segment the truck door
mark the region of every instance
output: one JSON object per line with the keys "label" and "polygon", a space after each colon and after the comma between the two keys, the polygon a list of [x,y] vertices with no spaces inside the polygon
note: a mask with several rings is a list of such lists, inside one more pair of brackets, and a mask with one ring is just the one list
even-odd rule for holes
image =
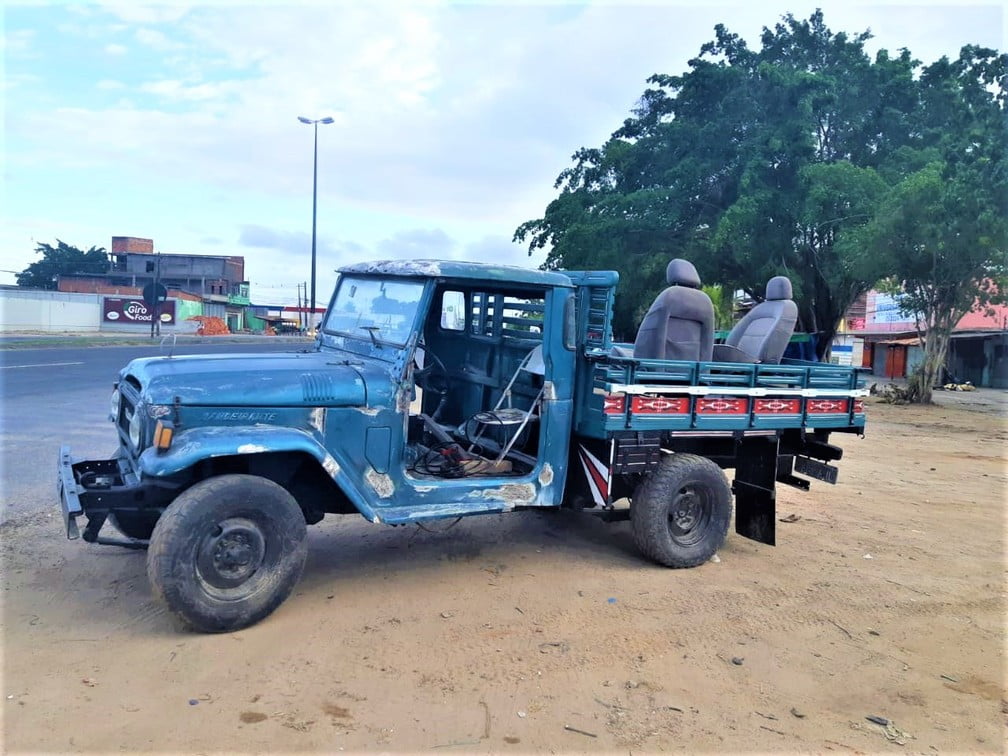
{"label": "truck door", "polygon": [[538,506],[560,505],[567,464],[572,408],[574,352],[564,346],[563,327],[569,289],[493,286],[484,281],[443,285],[435,292],[422,338],[423,368],[417,378],[423,394],[418,411],[410,417],[403,465],[396,487],[398,495],[382,519],[391,522]]}

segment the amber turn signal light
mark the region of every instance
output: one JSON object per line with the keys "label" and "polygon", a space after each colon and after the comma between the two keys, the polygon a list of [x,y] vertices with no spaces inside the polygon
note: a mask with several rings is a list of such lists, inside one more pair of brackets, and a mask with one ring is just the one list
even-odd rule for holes
{"label": "amber turn signal light", "polygon": [[174,431],[174,427],[171,422],[163,420],[159,420],[156,425],[154,433],[154,446],[160,451],[164,451],[170,448],[172,442]]}

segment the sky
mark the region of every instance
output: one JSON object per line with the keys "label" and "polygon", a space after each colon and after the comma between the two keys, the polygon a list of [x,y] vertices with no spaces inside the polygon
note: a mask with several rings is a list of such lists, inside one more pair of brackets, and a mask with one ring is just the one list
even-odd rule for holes
{"label": "sky", "polygon": [[3,184],[0,196],[0,284],[12,284],[16,273],[38,258],[35,245],[61,240],[78,247],[111,247],[111,236],[151,237],[159,252],[244,256],[254,304],[293,304],[311,273],[313,129],[297,117],[335,119],[318,130],[317,300],[326,303],[340,264],[373,259],[461,259],[538,267],[546,256],[510,241],[518,224],[540,216],[556,193],[554,182],[579,147],[600,145],[629,116],[653,73],[681,74],[721,22],[758,49],[760,31],[790,13],[804,19],[820,6],[832,31],[873,32],[867,51],[907,49],[926,65],[971,43],[1005,50],[1006,3],[980,0],[970,3],[747,2],[743,3],[615,2],[209,2],[204,4],[111,2],[28,3],[6,0],[3,5]]}

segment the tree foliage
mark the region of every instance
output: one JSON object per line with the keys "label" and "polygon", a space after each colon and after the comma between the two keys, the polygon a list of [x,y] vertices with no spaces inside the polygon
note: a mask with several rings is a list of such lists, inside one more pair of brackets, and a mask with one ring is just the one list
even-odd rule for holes
{"label": "tree foliage", "polygon": [[[806,21],[787,15],[773,29],[764,28],[758,51],[720,24],[682,76],[655,74],[634,112],[601,148],[581,148],[555,183],[560,195],[548,205],[543,217],[520,225],[514,238],[548,254],[543,268],[615,268],[623,279],[613,330],[630,339],[644,309],[663,284],[662,273],[670,257],[685,257],[695,263],[705,281],[760,297],[770,276],[781,274],[791,277],[803,329],[818,333],[820,357],[828,348],[840,319],[854,299],[891,271],[886,259],[863,250],[864,231],[897,184],[942,156],[949,146],[939,135],[970,120],[962,111],[989,105],[997,74],[992,51],[979,51],[986,65],[963,77],[963,65],[941,61],[917,76],[919,65],[905,49],[894,57],[882,50],[871,60],[863,48],[871,34],[832,33],[818,10]],[[976,139],[1002,139],[1005,134],[988,130]]]}
{"label": "tree foliage", "polygon": [[889,290],[900,293],[903,310],[916,316],[924,357],[919,370],[911,379],[910,399],[929,403],[933,386],[940,381],[953,329],[966,312],[1004,301],[1008,292],[1008,149],[1004,83],[1008,68],[1008,56],[968,46],[954,63],[943,59],[923,71],[921,78],[923,97],[928,106],[921,130],[929,154],[941,157],[897,182],[862,235],[863,254],[885,260],[890,271]]}
{"label": "tree foliage", "polygon": [[714,329],[719,330],[730,330],[733,324],[734,310],[733,294],[720,285],[706,285],[701,287],[711,300],[714,310]]}
{"label": "tree foliage", "polygon": [[99,274],[107,272],[109,261],[106,249],[93,246],[86,251],[57,239],[56,246],[46,243],[41,243],[36,246],[35,252],[42,255],[42,259],[28,265],[25,270],[15,275],[17,286],[29,288],[56,290],[58,276],[74,274]]}

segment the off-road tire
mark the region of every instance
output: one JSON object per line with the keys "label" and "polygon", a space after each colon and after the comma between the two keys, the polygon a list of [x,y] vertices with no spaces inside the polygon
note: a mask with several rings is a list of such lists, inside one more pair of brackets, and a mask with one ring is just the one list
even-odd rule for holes
{"label": "off-road tire", "polygon": [[158,518],[157,512],[150,514],[136,512],[127,512],[123,513],[110,513],[107,520],[126,537],[138,540],[150,540]]}
{"label": "off-road tire", "polygon": [[636,545],[645,556],[667,567],[680,568],[694,567],[707,562],[724,543],[731,518],[732,504],[731,489],[721,469],[711,460],[692,454],[665,454],[655,469],[640,481],[631,500],[631,524]]}
{"label": "off-road tire", "polygon": [[203,632],[227,632],[247,627],[269,615],[288,597],[301,575],[307,553],[305,517],[294,498],[282,486],[261,477],[235,474],[218,476],[199,482],[179,495],[159,519],[150,540],[147,562],[148,577],[155,594],[190,627]]}

